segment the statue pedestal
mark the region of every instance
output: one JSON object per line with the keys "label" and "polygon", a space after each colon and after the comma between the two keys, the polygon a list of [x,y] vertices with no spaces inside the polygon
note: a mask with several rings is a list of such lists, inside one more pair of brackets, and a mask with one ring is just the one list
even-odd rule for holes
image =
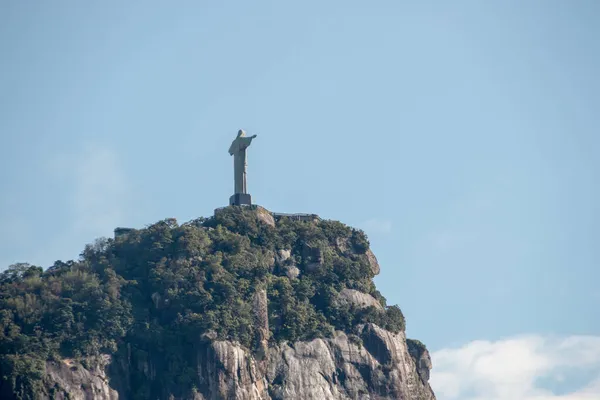
{"label": "statue pedestal", "polygon": [[236,193],[230,197],[229,202],[230,205],[251,205],[251,195],[246,193]]}

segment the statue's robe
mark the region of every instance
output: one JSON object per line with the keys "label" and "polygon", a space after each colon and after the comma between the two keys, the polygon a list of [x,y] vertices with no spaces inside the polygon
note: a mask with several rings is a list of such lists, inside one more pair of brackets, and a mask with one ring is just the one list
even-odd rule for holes
{"label": "statue's robe", "polygon": [[252,137],[238,136],[232,143],[229,149],[229,154],[234,156],[234,193],[247,193],[246,178],[247,161],[246,152],[247,147],[249,146],[253,138]]}

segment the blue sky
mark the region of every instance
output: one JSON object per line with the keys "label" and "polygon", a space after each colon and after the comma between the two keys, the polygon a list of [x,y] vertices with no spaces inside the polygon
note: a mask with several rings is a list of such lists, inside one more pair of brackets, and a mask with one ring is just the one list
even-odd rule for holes
{"label": "blue sky", "polygon": [[[170,216],[182,221],[212,214],[213,209],[226,204],[233,188],[232,161],[226,150],[240,127],[258,136],[249,153],[249,190],[255,202],[277,212],[313,212],[366,230],[383,270],[375,282],[391,304],[400,304],[407,318],[409,336],[422,339],[434,352],[433,384],[441,399],[483,398],[505,400],[539,394],[478,393],[479,386],[453,390],[434,374],[437,355],[443,372],[462,379],[458,360],[475,348],[486,353],[517,340],[530,355],[540,350],[548,360],[563,339],[596,349],[600,328],[600,245],[600,26],[600,3],[594,0],[464,1],[193,2],[187,1],[20,2],[0,1],[0,265],[24,260],[47,267],[58,259],[75,259],[84,245],[120,226],[141,227]],[[534,375],[527,390],[546,390],[547,399],[580,400],[600,376],[600,354],[589,369],[598,372],[581,383]],[[573,366],[558,363],[565,371]]]}

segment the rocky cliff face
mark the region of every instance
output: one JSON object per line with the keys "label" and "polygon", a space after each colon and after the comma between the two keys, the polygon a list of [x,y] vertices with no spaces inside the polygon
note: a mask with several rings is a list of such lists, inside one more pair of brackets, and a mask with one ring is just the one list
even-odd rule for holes
{"label": "rocky cliff face", "polygon": [[40,394],[40,399],[47,400],[118,400],[119,396],[118,392],[112,388],[106,375],[106,366],[110,363],[111,357],[105,356],[95,360],[90,360],[91,365],[86,368],[80,363],[70,359],[65,359],[61,361],[48,361],[45,366],[46,374],[44,378],[45,393]]}
{"label": "rocky cliff face", "polygon": [[[261,359],[250,351],[233,342],[214,340],[208,344],[199,346],[197,357],[197,372],[199,387],[196,393],[181,399],[171,396],[166,398],[176,400],[216,400],[220,399],[243,400],[276,400],[371,399],[434,400],[435,396],[427,381],[430,363],[414,359],[409,353],[404,333],[393,334],[371,323],[357,327],[356,336],[337,331],[333,338],[291,343],[285,343],[267,348],[265,357]],[[48,389],[45,399],[103,400],[129,400],[126,389],[118,393],[104,373],[104,364],[100,363],[89,369],[68,360],[62,363],[48,363],[45,381]],[[131,365],[127,368],[153,369],[148,365]]]}
{"label": "rocky cliff face", "polygon": [[427,382],[422,380],[416,370],[415,363],[408,353],[404,333],[393,334],[371,324],[359,327],[357,336],[351,337],[339,331],[332,339],[318,339],[308,342],[286,344],[271,350],[266,375],[271,399],[400,399],[423,400],[435,399],[432,391]]}

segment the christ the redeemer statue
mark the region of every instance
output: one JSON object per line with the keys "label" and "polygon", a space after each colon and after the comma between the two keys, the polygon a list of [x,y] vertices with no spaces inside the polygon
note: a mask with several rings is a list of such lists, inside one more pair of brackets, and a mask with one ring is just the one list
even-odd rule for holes
{"label": "christ the redeemer statue", "polygon": [[249,137],[245,137],[245,131],[239,130],[236,138],[232,143],[229,149],[229,154],[234,157],[234,194],[230,198],[230,205],[251,205],[251,197],[247,192],[246,174],[247,176],[247,163],[246,150],[250,145],[252,141],[258,135],[254,135]]}

